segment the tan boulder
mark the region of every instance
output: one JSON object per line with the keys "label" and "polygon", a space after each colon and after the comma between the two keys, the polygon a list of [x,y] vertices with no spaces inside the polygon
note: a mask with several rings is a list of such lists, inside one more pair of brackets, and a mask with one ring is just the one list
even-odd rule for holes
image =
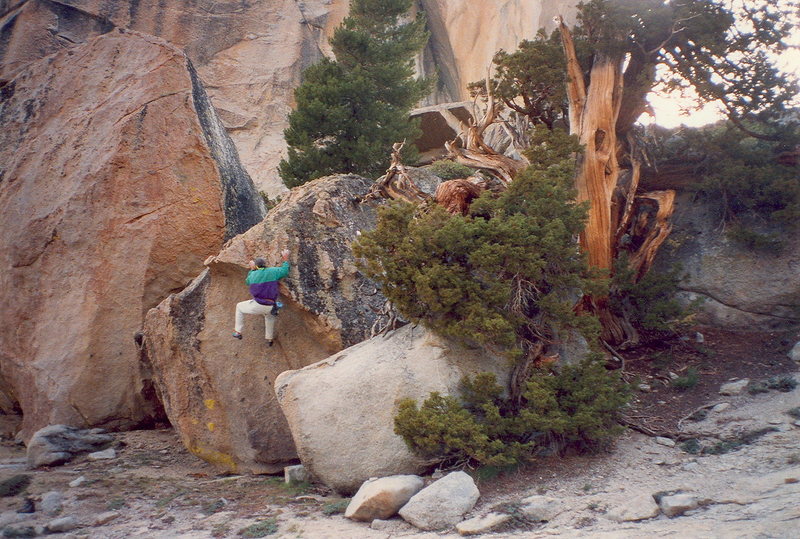
{"label": "tan boulder", "polygon": [[444,394],[457,394],[461,377],[481,372],[494,372],[501,384],[506,384],[511,371],[506,360],[488,355],[480,349],[467,349],[439,337],[420,326],[407,325],[385,336],[378,336],[349,348],[324,360],[299,370],[284,372],[275,381],[276,395],[288,421],[301,461],[313,475],[332,488],[345,493],[353,492],[368,478],[399,474],[417,474],[423,472],[430,463],[411,453],[402,438],[394,433],[394,420],[400,399],[411,398],[421,402],[434,390]]}
{"label": "tan boulder", "polygon": [[[296,188],[255,227],[228,242],[222,252],[208,261],[208,269],[189,288],[171,297],[147,314],[143,347],[169,419],[188,448],[198,456],[216,464],[220,469],[237,472],[276,473],[297,456],[288,426],[274,395],[273,382],[281,372],[311,364],[368,337],[377,312],[385,300],[355,267],[350,245],[359,231],[374,228],[376,213],[374,205],[358,203],[373,182],[357,176],[346,175],[323,178]],[[249,259],[264,255],[271,265],[276,263],[283,247],[290,249],[291,272],[281,285],[281,301],[285,304],[278,317],[274,347],[265,343],[263,316],[247,316],[242,341],[232,338],[235,304],[250,297],[244,282]]]}
{"label": "tan boulder", "polygon": [[115,31],[27,65],[0,89],[0,290],[0,376],[24,412],[23,439],[47,424],[124,428],[151,422],[159,413],[146,376],[140,369],[134,335],[140,329],[144,314],[171,291],[184,287],[201,269],[203,260],[218,249],[225,236],[237,233],[260,220],[262,205],[211,107],[183,52],[154,37]]}
{"label": "tan boulder", "polygon": [[0,80],[13,77],[13,73],[31,61],[117,28],[130,29],[158,36],[183,49],[196,66],[226,127],[235,142],[244,165],[260,188],[273,197],[286,191],[275,169],[285,149],[282,132],[288,125],[286,118],[293,102],[293,90],[299,83],[302,70],[330,52],[327,42],[329,36],[347,12],[348,0],[312,0],[300,3],[295,0],[218,1],[210,3],[165,2],[161,0],[72,0],[68,2],[31,1],[14,2],[0,20],[8,45],[0,48]]}

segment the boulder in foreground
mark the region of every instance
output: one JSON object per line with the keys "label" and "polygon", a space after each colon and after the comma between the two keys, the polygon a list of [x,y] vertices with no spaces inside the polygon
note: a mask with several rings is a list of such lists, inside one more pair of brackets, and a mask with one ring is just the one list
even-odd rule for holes
{"label": "boulder in foreground", "polygon": [[423,472],[431,463],[411,453],[404,441],[393,429],[399,401],[405,398],[425,400],[433,390],[445,394],[457,394],[461,378],[481,372],[493,372],[501,385],[507,382],[510,372],[507,362],[502,358],[491,356],[481,349],[467,349],[437,336],[421,326],[407,325],[384,336],[375,337],[302,369],[284,372],[275,381],[276,394],[287,419],[301,460],[314,476],[339,492],[352,493],[368,478],[399,474],[417,474]]}

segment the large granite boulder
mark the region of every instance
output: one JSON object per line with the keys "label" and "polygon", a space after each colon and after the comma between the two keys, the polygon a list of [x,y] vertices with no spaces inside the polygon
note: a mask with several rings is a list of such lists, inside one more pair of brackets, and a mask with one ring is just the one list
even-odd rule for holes
{"label": "large granite boulder", "polygon": [[411,398],[422,402],[433,390],[445,394],[457,394],[461,377],[481,372],[494,372],[501,384],[506,384],[511,371],[506,360],[488,355],[482,349],[467,349],[439,337],[420,326],[407,325],[384,336],[375,337],[302,369],[284,372],[275,381],[276,394],[287,419],[301,460],[313,475],[329,486],[343,493],[352,493],[368,478],[399,474],[419,474],[431,464],[412,454],[401,437],[394,433],[393,424],[400,399]]}
{"label": "large granite boulder", "polygon": [[688,301],[699,300],[699,322],[732,329],[777,329],[800,325],[800,235],[762,228],[761,232],[779,235],[786,244],[781,252],[766,253],[747,249],[729,238],[719,227],[719,218],[713,208],[695,201],[687,194],[682,194],[677,199],[673,220],[674,228],[672,234],[657,256],[655,270],[662,271],[677,263],[682,267],[685,277],[679,285],[681,296]]}
{"label": "large granite boulder", "polygon": [[[350,245],[360,231],[375,227],[376,211],[373,203],[360,203],[372,182],[359,176],[345,175],[322,178],[294,189],[267,216],[263,222],[227,243],[222,252],[208,260],[208,269],[185,290],[170,297],[148,313],[144,333],[144,356],[150,366],[167,414],[186,446],[195,454],[229,471],[275,473],[297,456],[290,432],[273,390],[273,382],[282,371],[301,368],[369,337],[370,329],[385,298],[377,292],[374,284],[357,271]],[[281,301],[285,304],[277,319],[275,344],[270,348],[264,339],[264,319],[259,316],[247,316],[242,341],[232,338],[235,303],[250,298],[245,282],[248,260],[261,255],[275,265],[284,246],[290,250],[291,273],[281,284]]]}
{"label": "large granite boulder", "polygon": [[[302,70],[323,57],[332,55],[327,39],[347,13],[349,0],[220,0],[213,2],[197,2],[153,0],[22,0],[0,3],[0,80],[8,80],[27,63],[119,27],[156,35],[185,50],[206,83],[216,108],[235,142],[243,162],[259,188],[274,197],[286,191],[275,167],[286,151],[282,132],[287,126],[287,116],[293,104],[293,89],[300,83]],[[532,38],[541,25],[553,29],[553,15],[572,16],[575,0],[507,0],[503,2],[475,2],[471,0],[422,0],[419,7],[426,12],[432,37],[418,64],[421,73],[439,73],[440,88],[425,101],[429,104],[469,99],[465,84],[484,78],[486,67],[498,49],[514,50],[521,39]]]}
{"label": "large granite boulder", "polygon": [[158,36],[184,50],[206,83],[215,106],[235,142],[245,166],[261,189],[274,196],[286,190],[277,175],[276,166],[285,147],[282,134],[293,99],[292,93],[304,68],[330,53],[327,40],[333,29],[346,14],[349,2],[345,0],[260,0],[245,2],[230,0],[211,2],[165,2],[161,0],[27,0],[0,7],[0,79],[11,79],[14,73],[29,62],[118,28],[130,29]]}
{"label": "large granite boulder", "polygon": [[184,53],[155,37],[115,31],[27,65],[0,88],[0,307],[0,376],[23,412],[22,438],[49,424],[127,428],[152,422],[159,414],[159,406],[149,393],[149,382],[139,366],[134,334],[140,329],[144,314],[172,291],[184,287],[201,269],[204,258],[218,250],[225,237],[243,231],[262,219],[263,204],[248,176],[237,162],[235,149],[224,131]]}

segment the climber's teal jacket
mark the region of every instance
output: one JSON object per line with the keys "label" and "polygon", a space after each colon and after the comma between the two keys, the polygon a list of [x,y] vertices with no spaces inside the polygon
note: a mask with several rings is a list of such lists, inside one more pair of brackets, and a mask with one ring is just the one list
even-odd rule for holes
{"label": "climber's teal jacket", "polygon": [[289,262],[285,261],[282,266],[265,268],[260,268],[249,271],[246,280],[250,292],[256,302],[263,305],[273,305],[278,297],[278,280],[287,276],[289,272],[290,266]]}

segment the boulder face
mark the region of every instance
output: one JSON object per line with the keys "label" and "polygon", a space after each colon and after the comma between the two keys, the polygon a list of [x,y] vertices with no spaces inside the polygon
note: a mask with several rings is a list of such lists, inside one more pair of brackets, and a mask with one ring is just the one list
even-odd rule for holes
{"label": "boulder face", "polygon": [[[327,40],[348,12],[349,0],[250,0],[221,0],[213,2],[146,0],[25,0],[0,3],[0,80],[6,80],[31,61],[120,27],[158,36],[183,49],[195,65],[225,126],[234,140],[243,163],[261,190],[274,197],[287,191],[275,170],[285,151],[283,133],[293,101],[293,89],[300,83],[302,70],[324,56],[332,55]],[[532,38],[541,25],[553,29],[552,17],[560,13],[569,18],[574,11],[574,0],[507,0],[503,2],[476,2],[468,0],[424,0],[420,4],[428,17],[431,39],[418,64],[421,73],[439,73],[440,89],[423,104],[430,104],[468,99],[465,84],[484,78],[486,69],[497,49],[513,50],[523,38]]]}
{"label": "boulder face", "polygon": [[246,173],[232,160],[216,160],[235,152],[203,94],[183,52],[155,37],[115,31],[27,65],[0,88],[0,287],[0,375],[24,413],[23,439],[47,424],[125,428],[152,422],[160,413],[139,366],[134,334],[140,329],[144,314],[172,291],[184,287],[201,269],[204,258],[217,251],[225,236],[245,229],[259,220],[263,205]]}
{"label": "boulder face", "polygon": [[302,463],[316,477],[332,488],[344,493],[353,493],[368,478],[399,474],[419,474],[431,464],[411,453],[402,438],[394,433],[394,420],[400,399],[411,398],[421,402],[434,390],[444,394],[457,394],[461,377],[482,372],[494,372],[501,385],[508,383],[511,369],[505,359],[491,356],[479,349],[466,349],[433,334],[420,326],[407,325],[384,336],[375,337],[302,369],[284,372],[274,381],[277,398],[285,414]]}
{"label": "boulder face", "polygon": [[688,194],[678,196],[672,221],[674,228],[670,237],[657,256],[655,269],[662,271],[677,263],[682,267],[685,276],[679,284],[682,297],[689,301],[699,299],[700,322],[732,329],[760,329],[765,330],[795,327],[800,323],[800,237],[777,230],[761,230],[768,233],[778,233],[785,242],[785,247],[781,253],[766,253],[747,250],[728,238],[718,227],[719,221],[712,208],[691,200]]}
{"label": "boulder face", "polygon": [[286,191],[275,170],[284,148],[282,132],[293,100],[293,90],[299,83],[302,70],[329,52],[327,41],[333,29],[347,13],[348,0],[313,0],[300,3],[295,0],[260,0],[245,2],[230,0],[210,2],[147,0],[28,0],[0,6],[0,79],[7,79],[29,62],[116,28],[131,29],[160,37],[184,50],[199,72],[224,123],[234,140],[246,169],[250,171],[259,188],[274,196]]}
{"label": "boulder face", "polygon": [[[297,456],[286,421],[274,395],[273,382],[281,372],[311,364],[368,337],[369,331],[385,299],[355,267],[350,245],[359,230],[374,229],[376,216],[375,205],[359,203],[373,182],[357,176],[344,175],[322,178],[295,189],[257,226],[228,242],[222,252],[207,261],[209,268],[184,291],[172,296],[147,314],[144,333],[144,356],[150,367],[167,415],[189,449],[198,456],[232,472],[275,473]],[[232,338],[235,304],[250,298],[245,282],[248,261],[260,255],[275,265],[284,246],[290,250],[291,273],[281,284],[282,308],[277,320],[274,346],[269,347],[264,338],[264,321],[262,316],[247,315],[242,341]]]}

